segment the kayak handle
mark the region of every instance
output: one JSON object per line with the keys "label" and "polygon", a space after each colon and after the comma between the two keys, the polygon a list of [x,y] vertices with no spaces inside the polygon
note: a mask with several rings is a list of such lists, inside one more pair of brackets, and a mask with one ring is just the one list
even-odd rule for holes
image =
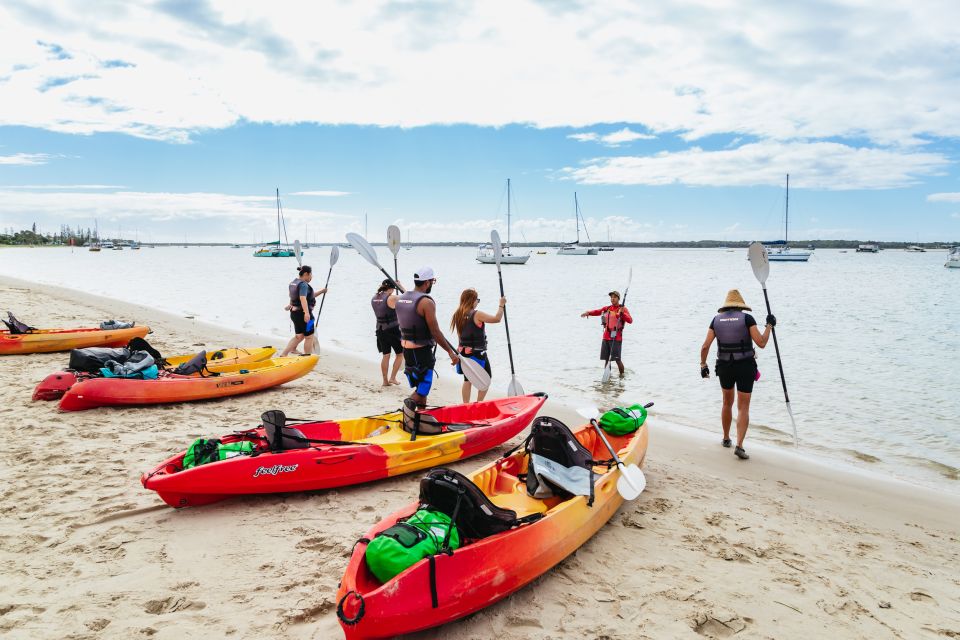
{"label": "kayak handle", "polygon": [[[345,624],[351,626],[359,622],[365,614],[365,603],[362,595],[350,589],[339,602],[337,608],[337,617]],[[343,608],[346,600],[352,593],[359,602],[359,607],[356,616],[351,618],[345,615]]]}

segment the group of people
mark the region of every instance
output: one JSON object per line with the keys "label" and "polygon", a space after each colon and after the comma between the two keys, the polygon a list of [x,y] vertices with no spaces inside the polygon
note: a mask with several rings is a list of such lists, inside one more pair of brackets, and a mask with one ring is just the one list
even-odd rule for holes
{"label": "group of people", "polygon": [[[464,289],[449,325],[458,337],[456,348],[444,335],[437,317],[436,303],[430,294],[437,280],[433,267],[423,267],[413,274],[414,288],[400,294],[402,285],[389,278],[383,280],[370,301],[376,320],[376,345],[381,357],[382,386],[399,385],[398,375],[402,367],[412,392],[404,401],[404,415],[411,419],[425,408],[433,383],[437,348],[443,349],[460,375],[464,373],[460,364],[461,358],[470,358],[491,375],[492,371],[487,349],[486,325],[500,323],[507,300],[501,296],[496,314],[479,310],[480,299],[476,289]],[[759,379],[754,347],[765,348],[776,322],[775,316],[768,315],[763,333],[759,330],[755,319],[746,312],[751,310],[737,290],[731,290],[710,324],[700,354],[701,377],[708,378],[710,374],[707,358],[713,341],[718,343],[715,371],[722,389],[721,427],[723,448],[734,446],[730,435],[734,399],[737,405],[737,436],[734,454],[743,461],[749,458],[743,446],[749,422],[749,408],[754,381]],[[281,355],[293,354],[302,342],[305,354],[315,351],[313,312],[317,296],[326,293],[326,289],[314,290],[311,285],[313,269],[305,265],[298,268],[298,277],[289,284],[289,303],[286,307],[296,332]],[[610,304],[580,314],[583,318],[600,316],[603,330],[600,358],[605,364],[616,363],[621,377],[626,374],[622,359],[623,329],[634,320],[617,291],[609,291]],[[460,394],[464,403],[470,402],[473,387],[465,374]],[[476,402],[484,399],[487,390],[478,390]]]}

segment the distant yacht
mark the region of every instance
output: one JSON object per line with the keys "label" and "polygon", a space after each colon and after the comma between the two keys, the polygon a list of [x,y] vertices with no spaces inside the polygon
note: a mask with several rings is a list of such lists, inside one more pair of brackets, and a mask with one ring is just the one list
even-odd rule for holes
{"label": "distant yacht", "polygon": [[[516,254],[512,254],[510,245],[511,233],[511,182],[509,178],[507,180],[507,243],[503,245],[499,262],[502,264],[526,264],[530,257],[530,252]],[[492,245],[486,244],[478,246],[478,252],[476,258],[481,264],[497,264],[497,258]]]}
{"label": "distant yacht", "polygon": [[921,246],[917,245],[911,245],[907,247],[906,246],[905,251],[910,252],[926,252],[926,249]]}
{"label": "distant yacht", "polygon": [[[575,212],[576,234],[577,239],[574,243],[561,246],[557,251],[557,255],[598,255],[598,248],[594,247],[580,247],[579,226],[582,216],[580,210],[576,192],[575,193]],[[584,224],[585,233],[586,231],[586,225]]]}
{"label": "distant yacht", "polygon": [[856,252],[863,253],[879,253],[880,249],[879,245],[875,243],[867,243],[863,244],[859,244]]}
{"label": "distant yacht", "polygon": [[281,245],[281,229],[285,229],[285,224],[283,219],[279,194],[279,188],[276,189],[278,238],[277,241],[265,243],[254,252],[254,257],[295,257],[295,252],[289,246],[285,247]]}
{"label": "distant yacht", "polygon": [[811,255],[810,251],[791,249],[788,245],[789,205],[789,174],[786,175],[785,223],[785,227],[784,240],[764,243],[768,248],[768,257],[769,261],[796,262],[807,262]]}

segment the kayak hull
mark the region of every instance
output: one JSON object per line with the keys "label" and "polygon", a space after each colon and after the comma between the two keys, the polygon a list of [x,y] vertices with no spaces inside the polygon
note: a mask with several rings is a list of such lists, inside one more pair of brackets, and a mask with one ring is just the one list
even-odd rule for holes
{"label": "kayak hull", "polygon": [[[220,354],[219,358],[208,360],[207,369],[212,372],[218,372],[231,365],[262,361],[274,355],[275,351],[274,347],[261,347],[263,348],[241,349],[236,348],[226,349],[221,349],[211,352],[208,356]],[[60,399],[68,389],[72,387],[77,381],[77,373],[70,370],[63,370],[49,375],[37,385],[32,396],[33,400],[45,400],[50,401]],[[188,361],[193,355],[184,355],[167,358],[168,366],[173,368]]]}
{"label": "kayak hull", "polygon": [[318,361],[318,355],[308,355],[289,358],[281,358],[231,366],[217,376],[207,377],[183,376],[168,374],[156,380],[109,378],[92,378],[75,383],[61,398],[59,408],[64,411],[78,411],[103,406],[131,406],[195,401],[220,398],[250,393],[277,386],[304,376],[311,371]]}
{"label": "kayak hull", "polygon": [[[276,452],[262,451],[258,456],[242,456],[181,471],[183,452],[171,457],[140,478],[144,488],[156,491],[162,500],[173,507],[198,506],[238,495],[318,490],[369,482],[449,463],[484,452],[513,438],[530,424],[546,399],[546,395],[530,395],[441,408],[427,412],[446,422],[473,423],[477,426],[453,432],[419,437],[414,442],[399,425],[400,413],[393,413],[362,419],[293,424],[306,438],[364,443],[344,446],[314,444],[308,449],[298,449]],[[223,443],[244,439],[235,433],[220,438]],[[264,436],[262,426],[250,432],[255,438]]]}
{"label": "kayak hull", "polygon": [[[437,602],[433,605],[429,559],[422,560],[384,584],[380,584],[365,565],[365,544],[356,544],[337,594],[338,614],[345,635],[349,640],[393,637],[438,626],[478,611],[508,596],[545,573],[579,548],[611,518],[623,501],[616,488],[619,472],[614,468],[596,481],[594,505],[588,507],[586,497],[540,501],[527,497],[524,483],[516,477],[527,468],[520,453],[486,466],[468,476],[499,505],[514,509],[521,515],[538,511],[523,508],[535,502],[547,510],[543,519],[465,545],[448,555],[440,554],[434,557]],[[649,436],[645,424],[637,433],[625,436],[608,436],[624,463],[643,465]],[[415,502],[384,519],[364,535],[370,541],[380,532],[414,513],[419,505]],[[596,458],[607,458],[588,424],[577,431],[578,439],[594,451]]]}
{"label": "kayak hull", "polygon": [[144,338],[150,330],[148,326],[138,326],[124,329],[102,330],[98,328],[40,330],[25,334],[11,334],[8,330],[0,331],[0,355],[44,353],[67,351],[77,348],[125,346],[130,340],[136,337]]}

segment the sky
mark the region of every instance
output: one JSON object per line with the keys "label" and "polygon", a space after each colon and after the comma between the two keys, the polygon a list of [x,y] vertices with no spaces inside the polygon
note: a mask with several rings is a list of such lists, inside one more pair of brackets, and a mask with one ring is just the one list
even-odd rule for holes
{"label": "sky", "polygon": [[960,240],[960,2],[819,1],[788,3],[740,0],[624,2],[449,0],[274,2],[186,0],[71,2],[5,0],[0,7],[0,228],[81,226],[147,241],[254,242],[276,239],[276,189],[280,191],[289,240],[340,241],[347,231],[368,232],[371,240],[384,240],[386,225],[396,224],[415,241],[482,241],[494,227],[506,236],[506,180],[511,179],[512,237],[533,242],[575,239],[574,192],[592,239],[621,241],[782,239],[786,174],[790,174],[790,238],[931,241]]}

